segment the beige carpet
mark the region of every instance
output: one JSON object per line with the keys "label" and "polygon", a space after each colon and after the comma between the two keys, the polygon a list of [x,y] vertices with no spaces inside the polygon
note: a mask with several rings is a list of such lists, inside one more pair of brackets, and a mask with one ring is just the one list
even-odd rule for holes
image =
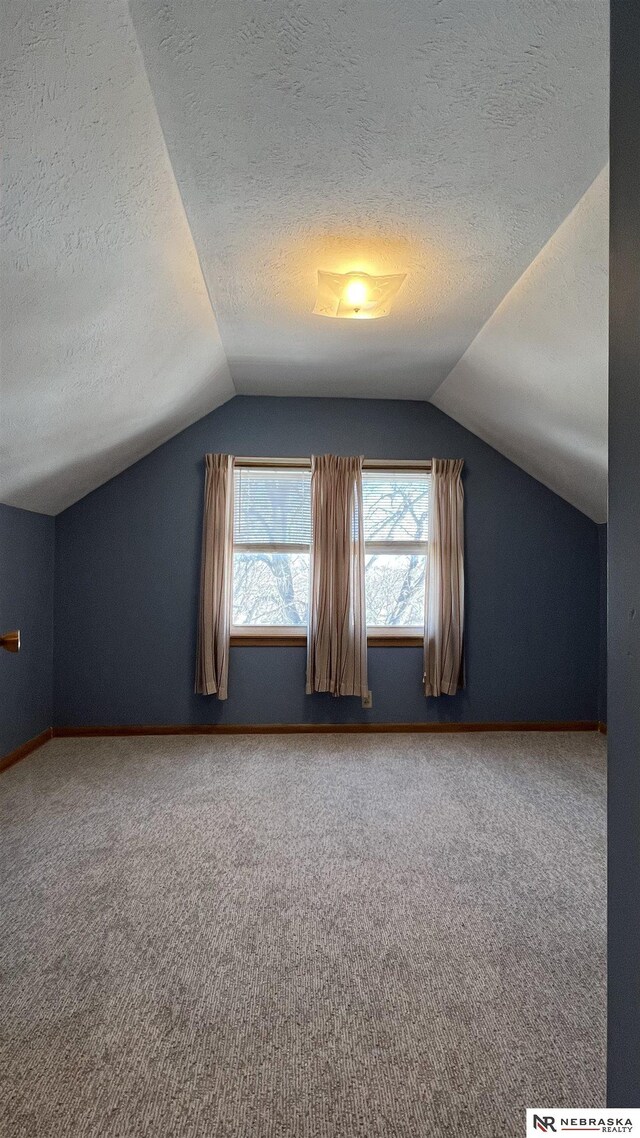
{"label": "beige carpet", "polygon": [[605,850],[605,744],[594,734],[199,737],[55,741],[0,776],[2,1030],[0,1131],[11,1138],[381,1138],[521,1136],[526,1105],[596,1105],[604,1102]]}

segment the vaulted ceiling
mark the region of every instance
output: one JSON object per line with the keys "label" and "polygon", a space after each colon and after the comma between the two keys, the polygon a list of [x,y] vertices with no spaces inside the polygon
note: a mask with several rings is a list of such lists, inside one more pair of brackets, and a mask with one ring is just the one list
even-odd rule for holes
{"label": "vaulted ceiling", "polygon": [[[10,0],[2,48],[10,122],[5,173],[2,310],[4,347],[0,420],[2,501],[55,513],[235,393],[430,399],[598,520],[603,520],[606,474],[606,174],[599,175],[607,160],[608,4],[597,0],[373,0],[363,7],[344,0],[162,0],[50,0]],[[312,315],[317,270],[354,270],[409,273],[391,316],[379,321],[338,321]]]}
{"label": "vaulted ceiling", "polygon": [[434,395],[435,404],[598,522],[607,520],[608,221],[608,172],[605,168],[498,307]]}

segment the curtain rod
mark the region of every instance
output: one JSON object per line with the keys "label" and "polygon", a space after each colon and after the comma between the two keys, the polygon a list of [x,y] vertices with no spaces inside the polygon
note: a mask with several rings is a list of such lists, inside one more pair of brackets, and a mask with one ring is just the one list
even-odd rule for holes
{"label": "curtain rod", "polygon": [[[246,456],[239,456],[234,458],[234,465],[238,467],[253,468],[267,468],[272,467],[294,469],[310,469],[311,463],[310,458],[301,457],[297,458],[286,457],[280,458],[261,458]],[[411,460],[369,459],[364,458],[363,469],[383,469],[429,472],[431,468],[431,460]]]}

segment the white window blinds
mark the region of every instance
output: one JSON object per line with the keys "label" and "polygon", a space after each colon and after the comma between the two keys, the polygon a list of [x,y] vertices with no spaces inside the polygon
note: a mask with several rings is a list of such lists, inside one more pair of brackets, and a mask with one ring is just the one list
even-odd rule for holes
{"label": "white window blinds", "polygon": [[[275,628],[301,628],[307,623],[311,529],[310,470],[252,466],[235,468],[233,622],[236,627]],[[363,475],[366,599],[368,624],[373,628],[419,629],[424,621],[424,600],[431,478],[427,470],[364,469]]]}
{"label": "white window blinds", "polygon": [[234,528],[233,625],[238,627],[301,629],[307,624],[311,527],[310,470],[255,467],[238,467],[235,471]]}
{"label": "white window blinds", "polygon": [[234,540],[236,547],[253,547],[257,545],[275,547],[309,546],[311,537],[310,471],[260,468],[240,468],[235,470],[234,527]]}

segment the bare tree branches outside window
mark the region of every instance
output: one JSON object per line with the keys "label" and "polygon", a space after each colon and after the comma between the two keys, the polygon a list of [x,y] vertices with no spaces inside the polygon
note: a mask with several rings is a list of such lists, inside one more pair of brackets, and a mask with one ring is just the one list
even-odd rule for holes
{"label": "bare tree branches outside window", "polygon": [[370,626],[387,627],[420,627],[424,620],[424,593],[429,511],[429,478],[420,472],[382,472],[364,471],[363,476],[364,521],[367,556],[365,569],[366,584],[367,620]]}
{"label": "bare tree branches outside window", "polygon": [[[235,503],[233,624],[239,627],[303,627],[307,624],[310,556],[310,472],[272,468],[243,468],[236,471]],[[429,513],[429,478],[425,472],[364,471],[363,478],[364,529],[367,547],[366,568],[367,617],[369,626],[402,628],[422,626],[424,618],[424,590]]]}

